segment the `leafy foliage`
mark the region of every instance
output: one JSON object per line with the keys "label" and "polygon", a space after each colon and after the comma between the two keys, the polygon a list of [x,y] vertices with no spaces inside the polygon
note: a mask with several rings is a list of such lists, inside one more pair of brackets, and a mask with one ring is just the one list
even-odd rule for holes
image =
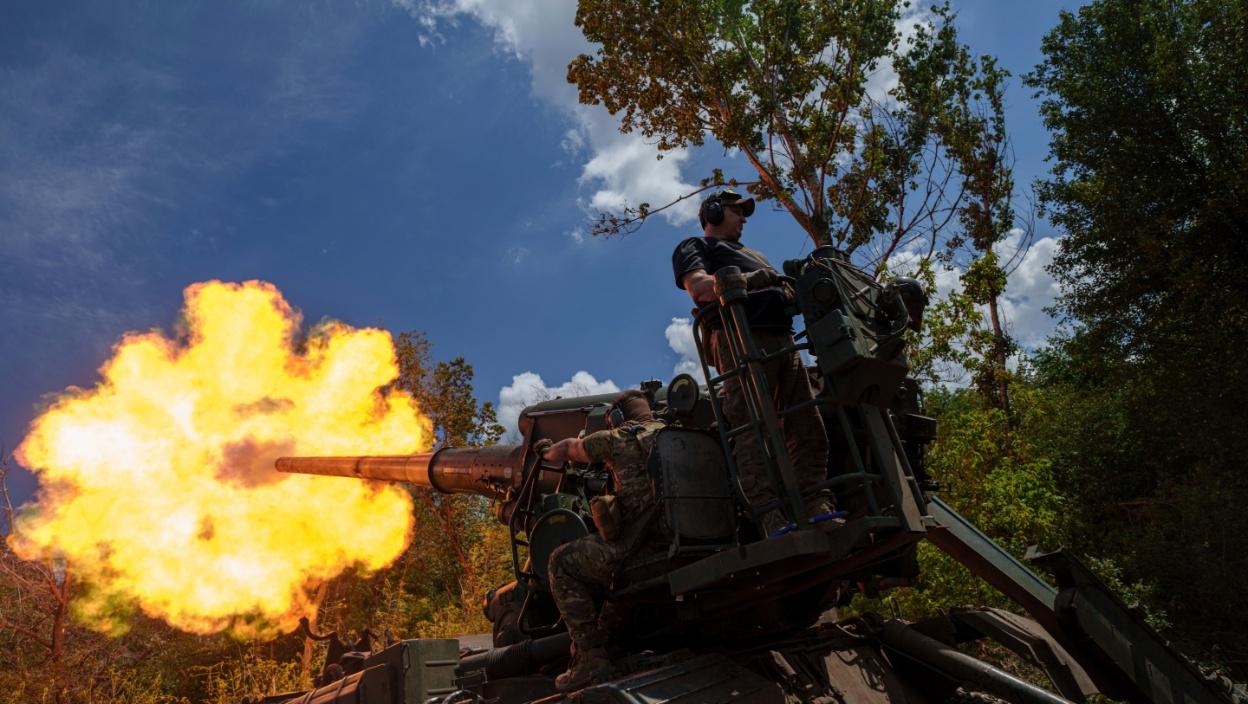
{"label": "leafy foliage", "polygon": [[497,422],[497,416],[492,402],[478,403],[472,391],[473,367],[461,356],[448,361],[433,362],[430,343],[423,333],[416,331],[402,332],[394,340],[400,371],[395,386],[412,394],[417,400],[421,409],[433,422],[438,439],[444,445],[466,447],[484,446],[496,443],[506,430]]}
{"label": "leafy foliage", "polygon": [[[1017,385],[1015,395],[1018,424],[1012,429],[1004,412],[972,388],[930,394],[928,411],[939,419],[939,436],[927,456],[927,469],[942,486],[941,497],[978,528],[1021,560],[1030,544],[1054,548],[1064,543],[1068,502],[1059,489],[1051,461],[1042,448],[1027,440],[1044,420],[1044,399],[1029,387]],[[903,589],[890,595],[891,608],[897,608],[908,620],[931,617],[955,607],[966,605],[1012,608],[1011,602],[950,557],[927,544],[921,544],[919,557],[922,571],[917,589]],[[880,608],[880,603],[860,602],[856,608]]]}
{"label": "leafy foliage", "polygon": [[1154,579],[1179,637],[1201,651],[1219,650],[1224,661],[1243,670],[1248,660],[1248,603],[1239,584],[1248,566],[1248,532],[1237,527],[1248,490],[1241,465],[1248,448],[1245,428],[1248,375],[1241,354],[1248,342],[1248,236],[1248,74],[1248,45],[1242,40],[1248,14],[1245,4],[1198,0],[1099,0],[1062,17],[1044,41],[1045,60],[1027,79],[1043,98],[1042,114],[1052,134],[1050,177],[1039,186],[1042,206],[1067,233],[1051,268],[1066,290],[1060,310],[1076,323],[1074,331],[1038,360],[1038,379],[1057,403],[1048,439],[1090,550],[1119,558],[1127,576]]}
{"label": "leafy foliage", "polygon": [[[965,265],[963,301],[932,311],[933,340],[931,360],[964,368],[1009,412],[1007,359],[1014,350],[998,307],[1007,274],[993,249],[1014,226],[1012,159],[1004,124],[1004,88],[1008,74],[989,56],[975,58],[958,40],[948,4],[915,13],[901,0],[810,2],[799,0],[680,2],[676,0],[580,0],[576,23],[598,47],[593,55],[580,55],[569,65],[568,80],[578,85],[581,103],[600,104],[620,116],[622,132],[636,131],[654,140],[660,152],[716,139],[726,148],[739,149],[756,171],[758,179],[738,182],[715,169],[695,193],[720,184],[745,185],[758,199],[772,200],[789,213],[816,245],[833,244],[884,272],[897,252],[917,253],[904,266],[930,270],[935,256],[942,266]],[[665,208],[644,203],[624,216],[602,214],[597,233],[624,232]],[[979,354],[958,355],[961,347],[974,347]]]}
{"label": "leafy foliage", "polygon": [[[580,55],[569,65],[568,79],[579,87],[581,103],[601,104],[620,117],[622,132],[639,131],[664,151],[715,139],[726,148],[739,149],[757,171],[758,180],[743,181],[758,198],[776,200],[817,244],[834,244],[851,252],[878,238],[876,256],[880,262],[917,237],[935,240],[957,212],[964,187],[959,160],[973,161],[1000,115],[1000,105],[989,106],[991,117],[985,121],[976,108],[979,92],[1003,76],[989,60],[978,64],[958,41],[947,4],[903,23],[908,4],[895,0],[808,3],[797,0],[682,2],[674,0],[581,0],[576,20],[587,39],[599,46],[593,55]],[[634,219],[606,221],[600,231],[613,232],[659,210],[643,203]],[[996,171],[974,175],[1009,189]],[[718,171],[702,183],[703,188],[726,181]],[[893,71],[897,85],[876,85]]]}
{"label": "leafy foliage", "polygon": [[1089,332],[1131,353],[1148,353],[1201,338],[1199,325],[1222,319],[1238,333],[1244,323],[1242,293],[1248,280],[1242,263],[1248,250],[1248,177],[1243,166],[1248,153],[1248,78],[1241,69],[1248,54],[1241,32],[1248,14],[1242,3],[1100,0],[1081,9],[1077,15],[1065,13],[1043,44],[1047,59],[1027,79],[1044,98],[1041,114],[1052,133],[1053,176],[1039,187],[1040,196],[1053,221],[1067,231],[1052,271],[1066,287],[1063,310],[1086,326]]}
{"label": "leafy foliage", "polygon": [[[1248,568],[1248,532],[1240,528],[1248,494],[1246,412],[1248,374],[1239,354],[1248,344],[1245,191],[1248,187],[1246,6],[1210,0],[1095,0],[1076,13],[1064,13],[1044,43],[1046,59],[1026,80],[1041,93],[1045,122],[1053,132],[1053,174],[1038,189],[1049,216],[1067,233],[1052,271],[1067,287],[1060,308],[1075,327],[1013,376],[1004,367],[1013,346],[994,310],[1011,269],[993,249],[1017,220],[1001,99],[1005,73],[957,43],[948,7],[938,7],[904,39],[897,26],[906,6],[899,2],[582,0],[577,23],[602,48],[568,67],[584,101],[601,103],[665,150],[706,140],[741,149],[760,176],[742,184],[789,211],[813,240],[871,253],[882,272],[892,254],[921,240],[929,244],[918,273],[931,284],[936,266],[962,256],[964,290],[929,307],[923,345],[911,358],[928,378],[941,378],[943,364],[972,371],[971,387],[930,393],[927,411],[940,420],[940,434],[927,459],[948,503],[1018,557],[1029,544],[1074,546],[1110,585],[1193,651],[1243,677],[1248,659],[1248,601],[1239,585]],[[0,703],[93,701],[138,704],[225,701],[308,686],[322,648],[293,635],[257,645],[183,634],[138,614],[126,635],[111,639],[75,626],[66,608],[75,587],[72,565],[24,563],[0,545]],[[318,629],[397,636],[442,636],[487,629],[478,601],[485,590],[511,577],[506,534],[483,501],[416,491],[413,543],[394,565],[376,574],[345,574],[320,589]],[[472,446],[494,443],[502,433],[493,407],[474,398],[471,366],[462,358],[435,363],[427,337],[413,331],[398,337],[399,385],[419,398],[443,445]],[[895,609],[914,620],[963,604],[1006,606],[1005,599],[948,557],[923,545],[918,588],[893,591],[887,604],[860,598],[854,608]],[[886,64],[899,80],[884,99],[867,90]],[[734,182],[715,169],[702,188]],[[661,210],[642,203],[635,212],[640,219]]]}

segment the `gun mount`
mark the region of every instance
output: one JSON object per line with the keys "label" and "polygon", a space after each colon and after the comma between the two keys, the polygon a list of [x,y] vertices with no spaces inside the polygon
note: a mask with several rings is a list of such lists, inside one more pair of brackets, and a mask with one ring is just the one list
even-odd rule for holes
{"label": "gun mount", "polygon": [[[1096,693],[1133,702],[1248,703],[1242,690],[1207,680],[1109,593],[1073,556],[1060,552],[1036,560],[1058,576],[1058,590],[990,540],[933,495],[922,466],[924,446],[934,438],[934,421],[922,415],[906,362],[903,333],[921,311],[912,285],[883,285],[851,265],[840,252],[826,246],[784,266],[805,328],[791,349],[808,351],[830,447],[827,479],[812,489],[835,491],[846,522],[809,523],[779,425],[792,408],[775,408],[742,305],[748,296],[738,271],[717,272],[718,304],[695,312],[695,336],[707,385],[702,387],[689,375],[642,385],[657,416],[666,419],[650,467],[656,501],[672,536],[663,549],[641,551],[626,560],[606,597],[623,616],[612,635],[613,676],[577,694],[557,695],[552,679],[566,661],[568,639],[547,592],[545,562],[555,547],[592,531],[587,500],[609,488],[606,475],[593,466],[546,467],[540,460],[541,443],[601,430],[611,395],[552,400],[528,407],[519,417],[521,444],[386,457],[281,458],[278,470],[413,484],[446,493],[474,493],[499,502],[498,517],[511,531],[515,581],[489,592],[484,611],[495,627],[488,647],[464,648],[470,639],[403,641],[373,652],[332,652],[318,690],[268,698],[264,702],[368,702],[377,704],[554,702],[940,702],[963,686],[1027,704],[1081,701]],[[1016,601],[1030,617],[989,609],[964,610],[917,625],[871,615],[838,620],[834,610],[856,592],[906,584],[917,575],[916,543],[926,539]],[[730,447],[741,433],[757,433],[780,496],[772,506],[748,507],[740,490]],[[994,639],[1047,674],[1053,690],[1037,687],[956,650],[955,644],[983,637]],[[741,427],[729,427],[719,402],[723,383],[739,376],[753,417]],[[721,370],[707,363],[704,324],[718,315],[731,347]],[[759,512],[778,508],[793,524],[786,534],[761,537],[754,527]]]}

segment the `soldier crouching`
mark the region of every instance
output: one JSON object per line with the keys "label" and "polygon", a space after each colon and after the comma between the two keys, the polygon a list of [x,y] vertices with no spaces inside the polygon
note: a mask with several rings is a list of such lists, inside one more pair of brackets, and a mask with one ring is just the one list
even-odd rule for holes
{"label": "soldier crouching", "polygon": [[595,497],[592,507],[599,533],[586,536],[561,546],[552,553],[549,562],[549,578],[551,594],[567,626],[572,642],[572,656],[568,670],[555,680],[559,691],[571,691],[586,686],[599,674],[609,670],[611,663],[605,647],[608,635],[602,623],[597,601],[608,589],[619,567],[650,530],[655,512],[653,489],[646,469],[658,432],[665,426],[653,418],[647,399],[640,391],[631,390],[620,393],[608,411],[609,430],[599,431],[582,438],[564,439],[543,452],[543,459],[554,464],[570,460],[584,463],[603,462],[611,472],[616,493],[611,497]]}

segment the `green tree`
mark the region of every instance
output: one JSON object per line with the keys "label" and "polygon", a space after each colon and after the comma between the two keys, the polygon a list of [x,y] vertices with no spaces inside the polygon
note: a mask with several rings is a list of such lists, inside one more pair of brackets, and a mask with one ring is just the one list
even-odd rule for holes
{"label": "green tree", "polygon": [[[903,32],[901,14],[908,4],[897,0],[811,3],[798,0],[679,2],[675,0],[580,0],[576,23],[598,48],[593,55],[579,55],[569,66],[568,79],[578,85],[581,102],[604,105],[612,114],[621,114],[621,129],[654,139],[661,152],[714,139],[729,149],[739,149],[758,174],[748,187],[759,199],[775,199],[817,244],[834,244],[849,251],[872,242],[881,261],[915,238],[936,238],[955,216],[964,189],[948,139],[975,130],[956,109],[973,95],[979,70],[966,48],[958,44],[949,8],[941,6]],[[871,86],[892,67],[897,84],[886,91]],[[718,170],[703,186],[724,180]],[[653,212],[643,203],[637,212],[642,218]]]}
{"label": "green tree", "polygon": [[[1007,74],[989,57],[975,57],[959,42],[948,4],[913,14],[904,0],[809,2],[802,0],[683,2],[676,0],[580,0],[576,22],[597,51],[575,58],[567,72],[585,104],[600,104],[621,117],[621,130],[652,138],[661,152],[715,139],[727,149],[740,150],[758,176],[743,182],[760,200],[772,200],[789,213],[814,243],[835,245],[882,272],[898,251],[919,252],[919,268],[931,268],[933,257],[965,268],[966,305],[931,312],[947,362],[967,347],[977,354],[957,359],[1008,410],[1006,360],[1013,350],[998,306],[1006,275],[993,248],[1014,225],[1012,162],[1004,126],[1003,96]],[[663,208],[642,203],[620,215],[601,214],[597,233],[627,231]],[[702,182],[700,191],[726,182],[718,168]],[[987,328],[975,306],[988,310]]]}
{"label": "green tree", "polygon": [[400,372],[394,386],[411,394],[417,399],[420,409],[432,420],[438,441],[443,445],[466,447],[478,447],[495,444],[506,430],[498,423],[494,404],[489,401],[479,403],[475,397],[472,382],[474,374],[473,367],[461,356],[448,361],[433,362],[430,343],[424,333],[416,331],[399,333],[394,341]]}
{"label": "green tree", "polygon": [[[1043,447],[1031,441],[1039,425],[1046,423],[1047,399],[1023,380],[1015,388],[1016,425],[1012,428],[1002,410],[972,387],[929,393],[927,411],[939,418],[939,435],[927,456],[927,468],[942,486],[941,497],[979,529],[1020,559],[1031,544],[1053,549],[1064,543],[1068,502],[1058,489],[1052,464]],[[1014,608],[1008,600],[951,558],[925,543],[921,550],[920,590],[900,592],[896,597],[907,618],[917,619],[936,615],[953,607],[967,604]]]}
{"label": "green tree", "polygon": [[[1202,0],[1101,0],[1062,17],[1043,42],[1046,59],[1026,80],[1043,96],[1042,116],[1051,133],[1052,177],[1038,186],[1041,202],[1054,222],[1066,232],[1052,270],[1064,286],[1063,310],[1093,335],[1131,355],[1151,355],[1243,329],[1248,270],[1241,266],[1248,251],[1248,77],[1242,69],[1248,52],[1243,33],[1248,13],[1243,3]],[[1214,331],[1204,326],[1220,320]]]}
{"label": "green tree", "polygon": [[[417,503],[417,527],[412,546],[386,578],[395,590],[390,601],[405,593],[420,594],[424,602],[420,608],[405,607],[408,628],[426,635],[451,635],[468,630],[483,630],[487,628],[479,606],[486,590],[510,577],[510,556],[505,528],[496,522],[490,503],[485,498],[466,496],[443,496],[429,490],[413,490]],[[412,331],[398,334],[395,346],[401,372],[395,386],[411,393],[432,421],[440,445],[470,447],[495,444],[504,432],[491,401],[477,402],[472,384],[474,368],[461,357],[434,363],[429,341],[423,333]]]}
{"label": "green tree", "polygon": [[1248,569],[1248,532],[1239,527],[1248,487],[1241,460],[1248,451],[1244,397],[1248,397],[1248,368],[1242,362],[1248,331],[1248,119],[1248,42],[1243,41],[1248,9],[1244,3],[1206,0],[1095,0],[1075,13],[1065,13],[1043,42],[1045,59],[1027,79],[1042,98],[1042,116],[1051,133],[1052,174],[1038,188],[1042,207],[1065,234],[1051,270],[1067,291],[1059,305],[1074,329],[1039,361],[1040,379],[1060,406],[1048,438],[1067,490],[1076,494],[1080,521],[1099,553],[1120,555],[1130,576],[1155,579],[1178,636],[1202,652],[1215,648],[1243,674],[1248,657],[1248,601],[1239,585]]}
{"label": "green tree", "polygon": [[979,74],[968,77],[971,93],[960,92],[952,109],[954,118],[940,121],[949,147],[963,173],[965,196],[957,209],[962,230],[947,244],[946,252],[952,256],[961,248],[969,249],[968,264],[960,277],[967,303],[987,309],[988,326],[973,325],[965,338],[970,352],[966,363],[982,396],[1004,412],[1007,425],[1012,424],[1007,361],[1016,348],[1006,330],[1000,303],[1007,281],[1007,273],[996,247],[1016,225],[1012,160],[1003,112],[1006,73],[989,57],[981,57]]}

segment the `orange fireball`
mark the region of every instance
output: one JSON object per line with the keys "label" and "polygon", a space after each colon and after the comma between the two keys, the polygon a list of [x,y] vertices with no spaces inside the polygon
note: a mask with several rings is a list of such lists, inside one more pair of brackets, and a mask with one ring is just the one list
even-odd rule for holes
{"label": "orange fireball", "polygon": [[16,452],[17,460],[37,473],[42,487],[36,503],[23,509],[10,541],[23,558],[64,560],[87,588],[75,607],[78,616],[96,629],[118,632],[127,626],[122,615],[135,606],[182,629],[203,634],[228,629],[241,636],[266,636],[293,629],[301,616],[312,616],[308,590],[355,564],[372,571],[391,563],[407,546],[412,522],[409,496],[399,487],[276,473],[271,466],[278,455],[389,454],[427,450],[432,442],[431,424],[407,393],[381,390],[399,374],[392,342],[387,332],[327,322],[300,340],[300,318],[272,284],[253,281],[239,285],[214,281],[192,285],[185,290],[184,330],[175,340],[157,332],[126,334],[100,371],[102,379],[93,390],[70,390],[37,419]]}

